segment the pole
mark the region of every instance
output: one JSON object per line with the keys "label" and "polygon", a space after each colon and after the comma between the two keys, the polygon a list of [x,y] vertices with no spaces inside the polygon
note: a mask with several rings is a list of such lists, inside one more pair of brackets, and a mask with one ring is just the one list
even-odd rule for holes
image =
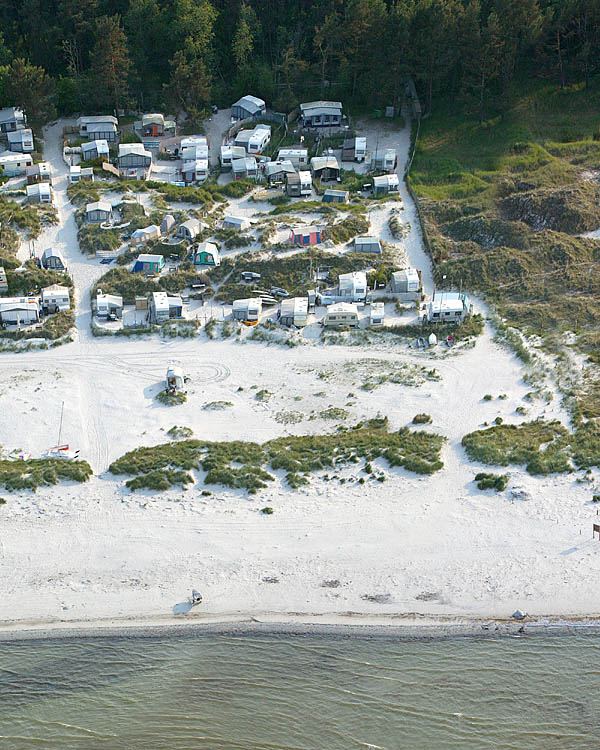
{"label": "pole", "polygon": [[58,437],[58,441],[57,446],[60,446],[61,435],[62,431],[63,416],[64,410],[64,402],[63,400],[61,407],[61,413],[59,427]]}

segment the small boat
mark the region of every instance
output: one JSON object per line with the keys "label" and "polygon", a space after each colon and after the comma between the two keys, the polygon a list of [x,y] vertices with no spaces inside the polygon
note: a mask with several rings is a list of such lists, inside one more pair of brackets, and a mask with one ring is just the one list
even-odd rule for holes
{"label": "small boat", "polygon": [[242,320],[243,325],[250,327],[256,326],[258,324],[258,320],[254,320],[252,321],[248,320],[244,320],[243,322]]}
{"label": "small boat", "polygon": [[195,606],[199,604],[203,601],[203,597],[202,596],[197,590],[193,589],[192,590],[190,600],[192,606]]}

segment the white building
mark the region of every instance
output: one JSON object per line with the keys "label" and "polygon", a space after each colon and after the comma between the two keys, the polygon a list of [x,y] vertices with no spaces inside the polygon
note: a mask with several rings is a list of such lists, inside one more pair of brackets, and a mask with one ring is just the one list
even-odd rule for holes
{"label": "white building", "polygon": [[9,177],[21,175],[25,175],[27,168],[33,166],[33,159],[31,154],[14,153],[9,151],[5,151],[0,156],[0,167],[2,167],[3,173],[5,176]]}
{"label": "white building", "polygon": [[27,199],[29,202],[36,203],[52,203],[53,198],[51,185],[48,183],[34,183],[36,184],[27,185],[26,189]]}
{"label": "white building", "polygon": [[150,299],[149,312],[150,322],[156,324],[162,323],[172,318],[178,318],[182,317],[183,302],[180,295],[169,295],[165,292],[153,292]]}
{"label": "white building", "polygon": [[191,218],[181,224],[177,229],[176,236],[181,237],[191,242],[193,240],[199,235],[202,229],[202,223],[197,219]]}
{"label": "white building", "polygon": [[300,327],[307,325],[308,315],[308,297],[295,297],[286,299],[281,302],[279,320],[282,325]]}
{"label": "white building", "polygon": [[70,310],[70,296],[68,287],[56,284],[42,289],[41,294],[42,304],[42,308],[45,314],[50,314],[58,312],[66,312]]}
{"label": "white building", "polygon": [[224,229],[232,229],[240,231],[244,231],[250,228],[250,223],[249,219],[242,217],[229,216],[225,216],[223,220],[222,225]]}
{"label": "white building", "polygon": [[94,141],[85,142],[81,144],[82,155],[83,161],[88,161],[97,158],[102,158],[109,159],[109,146],[107,140],[103,139],[99,139]]}
{"label": "white building", "polygon": [[123,309],[123,298],[118,295],[104,294],[99,291],[96,300],[96,316],[106,318],[113,316],[120,318],[122,317]]}
{"label": "white building", "polygon": [[94,181],[94,175],[92,167],[85,167],[83,168],[78,165],[69,167],[69,173],[68,178],[70,184],[74,184],[81,181]]}
{"label": "white building", "polygon": [[431,323],[461,323],[472,311],[472,307],[466,294],[453,292],[437,291],[427,305],[426,312],[427,321]]}
{"label": "white building", "polygon": [[338,282],[338,295],[343,301],[356,302],[365,302],[368,289],[366,274],[363,270],[339,275]]}
{"label": "white building", "polygon": [[39,300],[35,297],[15,297],[11,298],[0,298],[0,324],[7,325],[14,325],[20,327],[39,322],[40,314]]}
{"label": "white building", "polygon": [[322,321],[323,327],[334,327],[341,326],[358,327],[359,323],[358,310],[355,304],[342,302],[331,305],[328,309]]}
{"label": "white building", "polygon": [[379,195],[391,193],[399,191],[399,179],[397,174],[388,174],[384,175],[373,177],[373,186],[372,191],[374,195]]}
{"label": "white building", "polygon": [[383,302],[375,302],[371,304],[369,325],[373,327],[380,327],[384,325],[385,315]]}
{"label": "white building", "polygon": [[391,291],[394,293],[406,294],[407,293],[419,293],[421,286],[421,281],[417,269],[413,268],[407,268],[400,271],[397,271],[392,274],[391,283]]}
{"label": "white building", "polygon": [[248,322],[253,322],[258,320],[262,311],[262,302],[261,298],[250,298],[248,299],[242,299],[234,300],[232,313],[233,319]]}
{"label": "white building", "polygon": [[9,150],[13,152],[28,153],[34,151],[34,141],[33,134],[31,129],[26,128],[7,133],[8,145]]}
{"label": "white building", "polygon": [[248,154],[261,154],[271,140],[271,126],[260,124],[254,129],[248,141]]}
{"label": "white building", "polygon": [[308,150],[305,148],[279,148],[277,159],[280,161],[290,161],[294,166],[297,169],[305,168],[308,164]]}

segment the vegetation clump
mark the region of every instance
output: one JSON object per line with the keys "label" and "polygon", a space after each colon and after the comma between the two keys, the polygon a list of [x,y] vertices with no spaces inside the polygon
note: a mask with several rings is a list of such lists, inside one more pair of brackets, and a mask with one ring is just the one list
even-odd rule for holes
{"label": "vegetation clump", "polygon": [[433,421],[430,415],[425,413],[418,413],[413,417],[412,422],[414,424],[429,424]]}
{"label": "vegetation clump", "polygon": [[[413,432],[406,428],[390,433],[386,418],[377,418],[338,433],[328,435],[288,436],[269,441],[261,445],[245,441],[217,442],[186,440],[130,451],[108,467],[112,474],[128,474],[134,477],[127,485],[132,489],[148,487],[148,483],[172,486],[181,482],[181,476],[167,473],[173,471],[188,472],[201,467],[206,473],[204,483],[243,489],[252,495],[275,479],[267,470],[283,470],[289,487],[297,488],[308,483],[311,474],[324,469],[338,469],[345,465],[353,465],[362,459],[366,464],[382,457],[390,467],[398,466],[419,474],[432,474],[444,467],[439,456],[445,439],[441,436],[426,432]],[[151,474],[151,478],[146,481],[143,477]]]}
{"label": "vegetation clump", "polygon": [[479,472],[475,477],[475,481],[479,490],[493,489],[497,492],[503,491],[506,487],[508,483],[508,475],[504,474],[500,475],[492,473]]}
{"label": "vegetation clump", "polygon": [[62,459],[44,458],[13,461],[7,460],[0,460],[0,485],[10,492],[21,490],[31,490],[35,491],[37,487],[55,485],[62,481],[86,482],[92,474],[92,469],[86,461],[70,461]]}
{"label": "vegetation clump", "polygon": [[186,394],[180,391],[170,392],[162,390],[157,393],[156,398],[159,402],[165,405],[169,406],[173,406],[180,405],[186,402],[187,398]]}

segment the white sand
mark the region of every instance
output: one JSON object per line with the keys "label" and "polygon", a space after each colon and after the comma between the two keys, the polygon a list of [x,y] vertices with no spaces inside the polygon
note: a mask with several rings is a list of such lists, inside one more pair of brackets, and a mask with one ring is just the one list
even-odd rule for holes
{"label": "white sand", "polygon": [[[20,448],[37,456],[56,442],[61,403],[66,402],[62,438],[89,460],[96,474],[89,483],[40,489],[35,493],[5,493],[0,541],[0,621],[10,627],[62,621],[69,623],[150,619],[166,624],[172,617],[229,620],[344,622],[352,612],[363,622],[376,622],[397,615],[419,622],[421,617],[455,620],[509,616],[517,607],[534,615],[590,615],[598,612],[600,545],[590,538],[596,511],[590,503],[590,487],[571,476],[533,478],[511,467],[509,487],[505,493],[478,492],[471,479],[481,467],[468,463],[460,443],[462,436],[499,415],[509,424],[523,421],[514,408],[526,404],[530,417],[568,419],[558,402],[525,404],[526,385],[517,359],[495,344],[488,326],[474,348],[432,360],[399,344],[368,348],[307,345],[292,349],[231,341],[92,338],[90,331],[89,287],[108,268],[79,254],[72,211],[65,194],[65,169],[58,145],[59,125],[46,134],[46,157],[54,166],[61,225],[47,231],[40,247],[59,243],[67,258],[78,289],[77,336],[73,343],[46,351],[2,355],[0,362],[1,443],[6,449]],[[308,488],[290,492],[280,478],[256,497],[214,487],[212,497],[201,496],[202,485],[183,491],[131,493],[107,471],[108,464],[128,450],[165,441],[165,431],[175,424],[189,426],[198,438],[263,441],[280,435],[332,431],[336,425],[317,416],[330,405],[348,408],[348,425],[380,413],[389,416],[392,429],[407,425],[418,411],[433,415],[432,429],[449,438],[443,451],[444,469],[428,478],[380,465],[388,480],[382,484],[371,480],[364,485],[314,480]],[[349,373],[343,365],[368,358],[437,368],[442,379],[416,387],[388,384],[369,392],[359,388],[367,375]],[[170,359],[179,360],[191,378],[187,404],[171,409],[157,405],[154,397]],[[411,262],[428,272],[410,197],[403,193],[404,210],[413,228],[404,243]],[[205,595],[204,605],[187,615],[186,599],[193,585]],[[388,206],[372,211],[371,220],[385,240]],[[284,426],[276,416],[289,411],[302,412],[304,421]],[[512,487],[524,487],[532,496],[529,502],[510,502]],[[228,400],[234,406],[222,411],[202,410],[203,404]],[[253,384],[274,394],[266,404],[255,401]],[[398,145],[406,154],[408,132],[398,135]],[[267,504],[276,510],[270,517],[258,511]],[[482,401],[484,393],[508,398]],[[323,587],[323,581],[339,581],[339,587]]]}

